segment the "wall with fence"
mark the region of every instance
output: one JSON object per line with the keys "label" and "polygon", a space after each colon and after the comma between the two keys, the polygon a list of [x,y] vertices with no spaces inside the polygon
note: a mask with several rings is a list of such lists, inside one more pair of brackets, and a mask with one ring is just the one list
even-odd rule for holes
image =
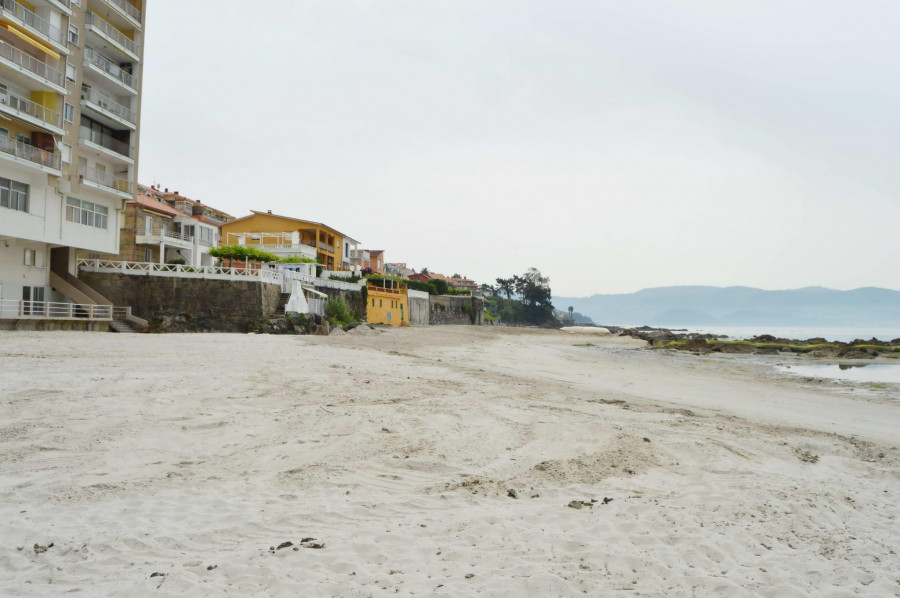
{"label": "wall with fence", "polygon": [[245,332],[262,319],[272,317],[281,305],[281,284],[274,284],[255,278],[230,279],[164,276],[147,276],[110,272],[91,272],[82,270],[79,274],[80,279],[117,305],[130,305],[134,314],[148,321],[151,331],[220,332]]}

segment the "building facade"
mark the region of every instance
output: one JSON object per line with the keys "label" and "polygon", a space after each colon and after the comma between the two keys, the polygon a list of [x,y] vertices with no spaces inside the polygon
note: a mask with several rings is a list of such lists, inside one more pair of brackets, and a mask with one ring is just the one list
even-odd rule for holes
{"label": "building facade", "polygon": [[138,158],[144,11],[143,0],[1,0],[0,5],[0,300],[63,301],[69,298],[51,286],[51,272],[74,273],[76,252],[117,253],[124,203],[134,199]]}
{"label": "building facade", "polygon": [[214,259],[209,254],[210,248],[218,246],[221,236],[221,226],[233,217],[221,211],[174,192],[138,184],[138,193],[134,200],[127,202],[122,220],[118,254],[102,254],[78,252],[80,257],[163,264],[183,264],[191,266],[202,266],[213,265]]}
{"label": "building facade", "polygon": [[266,212],[252,211],[251,215],[230,221],[222,226],[222,244],[254,245],[260,249],[282,257],[295,256],[316,259],[327,270],[338,271],[351,269],[350,255],[358,243],[353,239],[331,227],[321,223]]}
{"label": "building facade", "polygon": [[371,324],[384,324],[396,327],[410,325],[409,304],[407,285],[393,280],[367,280],[367,300],[366,321]]}

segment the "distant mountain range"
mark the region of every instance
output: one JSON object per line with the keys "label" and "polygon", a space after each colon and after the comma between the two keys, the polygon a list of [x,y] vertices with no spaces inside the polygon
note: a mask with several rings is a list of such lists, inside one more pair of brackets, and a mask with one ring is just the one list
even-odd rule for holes
{"label": "distant mountain range", "polygon": [[553,302],[557,309],[566,311],[569,305],[598,324],[619,325],[646,325],[667,327],[717,326],[887,327],[900,326],[900,291],[871,287],[840,291],[819,287],[809,287],[792,290],[769,291],[748,287],[675,286],[645,289],[631,294],[599,294],[584,298],[554,297]]}

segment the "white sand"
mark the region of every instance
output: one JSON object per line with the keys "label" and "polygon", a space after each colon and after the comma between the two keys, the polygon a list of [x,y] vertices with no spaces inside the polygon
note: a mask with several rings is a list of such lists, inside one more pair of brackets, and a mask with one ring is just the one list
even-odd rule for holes
{"label": "white sand", "polygon": [[[589,347],[560,332],[438,327],[336,337],[213,335],[122,335],[91,333],[0,333],[0,596],[471,596],[896,596],[900,590],[900,482],[897,445],[900,411],[896,388],[855,388],[777,377],[753,360],[650,352],[629,339],[602,336]],[[310,537],[326,547],[269,551],[269,547]],[[569,508],[570,500],[593,500],[594,507]],[[37,554],[33,545],[55,545]]]}

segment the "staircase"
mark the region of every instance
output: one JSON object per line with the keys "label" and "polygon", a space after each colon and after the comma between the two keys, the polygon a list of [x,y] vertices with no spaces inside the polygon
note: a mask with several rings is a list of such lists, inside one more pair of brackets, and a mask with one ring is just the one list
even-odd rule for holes
{"label": "staircase", "polygon": [[109,332],[121,333],[136,334],[137,332],[127,321],[119,319],[109,322]]}
{"label": "staircase", "polygon": [[290,299],[292,293],[281,293],[279,305],[275,312],[275,317],[285,316],[285,307]]}
{"label": "staircase", "polygon": [[148,322],[131,314],[130,307],[122,308],[115,308],[111,302],[81,280],[64,270],[55,270],[51,268],[50,275],[50,283],[53,288],[67,297],[82,304],[106,305],[112,308],[113,318],[108,327],[110,332],[125,333],[135,333],[147,330]]}

